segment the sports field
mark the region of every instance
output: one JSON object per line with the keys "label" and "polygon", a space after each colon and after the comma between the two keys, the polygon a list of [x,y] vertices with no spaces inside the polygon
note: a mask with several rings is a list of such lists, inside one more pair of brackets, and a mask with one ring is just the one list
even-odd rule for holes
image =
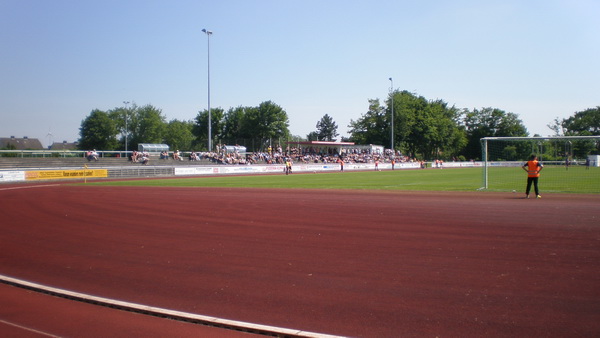
{"label": "sports field", "polygon": [[[0,226],[1,274],[54,287],[113,300],[274,327],[352,337],[443,336],[600,336],[599,240],[600,195],[593,188],[584,193],[550,193],[552,179],[541,180],[542,199],[523,200],[523,193],[513,194],[512,189],[524,190],[525,174],[519,171],[518,182],[501,192],[476,190],[481,186],[481,169],[424,170],[349,172],[342,173],[203,177],[102,182],[7,185],[0,187],[2,222]],[[20,333],[13,325],[9,331],[3,323],[15,323],[57,336],[85,336],[154,335],[146,328],[168,327],[160,318],[147,318],[133,331],[133,322],[114,313],[120,311],[89,305],[85,311],[73,311],[73,301],[50,307],[36,305],[36,301],[23,302],[1,287],[0,333]],[[202,336],[202,326],[186,324],[182,336]],[[216,336],[247,336],[236,331],[220,328]]]}
{"label": "sports field", "polygon": [[[600,168],[596,167],[587,168],[584,166],[570,166],[569,168],[559,165],[545,165],[541,173],[540,182],[540,188],[543,193],[600,193]],[[493,167],[489,169],[489,185],[488,190],[493,191],[510,191],[515,190],[522,192],[525,188],[526,173],[518,167],[512,168],[503,167],[495,168]]]}
{"label": "sports field", "polygon": [[[483,176],[481,168],[462,168],[458,169],[397,170],[352,172],[353,171],[324,173],[303,173],[288,175],[217,176],[196,178],[142,180],[105,182],[93,183],[98,185],[137,186],[205,187],[271,188],[336,189],[433,191],[474,191],[483,186]],[[540,180],[540,188],[542,193],[600,193],[600,168],[571,167],[567,170],[561,166],[546,166],[543,171]],[[491,167],[489,171],[489,184],[488,191],[509,192],[516,191],[521,193],[525,191],[526,173],[518,167]]]}

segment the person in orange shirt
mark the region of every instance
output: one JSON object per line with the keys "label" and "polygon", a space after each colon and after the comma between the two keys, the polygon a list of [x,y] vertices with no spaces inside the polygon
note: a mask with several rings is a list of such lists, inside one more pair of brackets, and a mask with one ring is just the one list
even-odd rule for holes
{"label": "person in orange shirt", "polygon": [[527,184],[526,189],[526,198],[529,198],[529,194],[531,189],[532,182],[533,183],[535,192],[536,194],[536,198],[541,198],[539,193],[538,182],[540,175],[541,170],[543,169],[543,165],[539,162],[536,155],[531,155],[529,161],[525,163],[522,167],[528,174]]}

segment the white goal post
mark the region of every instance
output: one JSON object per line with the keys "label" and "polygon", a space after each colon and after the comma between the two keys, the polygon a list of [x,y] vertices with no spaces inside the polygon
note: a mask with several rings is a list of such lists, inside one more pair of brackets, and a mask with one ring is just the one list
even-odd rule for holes
{"label": "white goal post", "polygon": [[600,166],[597,161],[600,148],[600,136],[554,136],[552,137],[489,137],[481,138],[483,170],[483,176],[482,189],[490,189],[490,168],[501,167],[517,167],[523,165],[531,154],[536,154],[542,163],[556,165],[564,165],[567,170],[572,165]]}

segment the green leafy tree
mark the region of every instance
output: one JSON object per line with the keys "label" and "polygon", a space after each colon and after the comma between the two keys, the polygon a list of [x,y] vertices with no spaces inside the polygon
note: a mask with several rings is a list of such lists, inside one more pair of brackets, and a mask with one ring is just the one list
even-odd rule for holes
{"label": "green leafy tree", "polygon": [[[193,133],[196,137],[196,143],[199,148],[206,151],[208,144],[208,110],[203,110],[196,116]],[[222,140],[224,136],[224,109],[220,108],[211,108],[211,145],[216,146],[215,140]]]}
{"label": "green leafy tree", "polygon": [[[452,158],[459,154],[466,142],[464,130],[460,126],[460,111],[455,107],[448,107],[447,103],[441,100],[429,101],[423,97],[407,91],[393,91],[387,101],[387,106],[386,118],[391,115],[391,98],[393,94],[394,130],[394,144],[396,149],[412,157],[421,157],[426,159],[441,158]],[[385,137],[388,141],[391,134],[388,129]]]}
{"label": "green leafy tree", "polygon": [[475,109],[472,111],[464,110],[464,127],[466,131],[468,142],[463,154],[468,159],[477,159],[481,158],[481,148],[480,139],[484,137],[523,137],[528,136],[528,131],[516,114],[512,113],[508,113],[502,110],[495,108],[482,108],[481,110]]}
{"label": "green leafy tree", "polygon": [[194,124],[192,121],[181,121],[174,119],[169,122],[166,127],[164,142],[169,145],[170,149],[193,150],[193,144],[195,137],[192,131]]}
{"label": "green leafy tree", "polygon": [[554,132],[554,136],[560,136],[564,135],[564,129],[562,125],[562,121],[557,117],[552,121],[554,122],[547,124],[547,127],[553,131]]}
{"label": "green leafy tree", "polygon": [[107,112],[96,109],[94,109],[87,118],[82,121],[80,131],[79,148],[83,150],[95,149],[111,151],[109,150],[115,150],[118,146],[117,136],[118,132],[115,121],[110,116]]}
{"label": "green leafy tree", "polygon": [[319,141],[319,133],[316,131],[312,131],[314,132],[310,132],[307,136],[307,140],[310,141]]}
{"label": "green leafy tree", "polygon": [[131,126],[132,118],[138,108],[134,102],[131,107],[117,107],[109,111],[108,112],[110,118],[114,120],[118,132],[119,148],[127,150],[136,149],[132,147],[130,142],[131,138]]}
{"label": "green leafy tree", "polygon": [[337,130],[338,126],[328,114],[325,114],[316,124],[318,140],[323,141],[336,141],[336,137],[338,136]]}
{"label": "green leafy tree", "polygon": [[240,107],[235,108],[231,108],[226,112],[224,116],[223,135],[223,143],[232,145],[245,143],[244,138],[252,138],[248,133],[244,133],[243,129],[243,123],[247,109],[252,109],[249,107]]}
{"label": "green leafy tree", "polygon": [[[572,136],[595,136],[600,135],[600,106],[594,108],[590,108],[583,111],[574,113],[574,115],[563,120],[561,124],[565,131],[565,135]],[[584,158],[591,154],[600,154],[600,144],[592,141],[574,141],[572,144],[572,156],[576,158]]]}
{"label": "green leafy tree", "polygon": [[146,105],[141,107],[137,107],[132,113],[132,115],[129,121],[129,127],[131,138],[131,144],[130,149],[138,149],[138,145],[141,143],[162,143],[164,138],[166,127],[166,120],[162,113],[162,111],[150,105]]}
{"label": "green leafy tree", "polygon": [[[274,141],[287,141],[289,138],[289,120],[286,112],[279,106],[271,101],[265,101],[255,108],[250,109],[246,111],[241,127],[243,135],[251,135],[252,138],[259,140],[260,146],[263,148]],[[253,147],[256,147],[256,142]]]}
{"label": "green leafy tree", "polygon": [[416,122],[408,138],[407,144],[413,144],[414,149],[425,158],[431,159],[436,158],[449,159],[457,156],[466,143],[466,136],[463,130],[459,126],[458,122],[459,112],[455,107],[448,107],[446,102],[440,100],[428,102],[422,111],[414,118]]}
{"label": "green leafy tree", "polygon": [[386,137],[386,132],[388,130],[388,120],[386,117],[385,110],[381,105],[379,99],[368,99],[369,107],[368,111],[355,121],[356,120],[351,120],[348,126],[350,135],[349,140],[358,144],[389,144],[389,136]]}
{"label": "green leafy tree", "polygon": [[[412,157],[417,157],[417,153],[423,150],[420,145],[423,141],[417,133],[422,132],[426,128],[424,118],[421,113],[425,111],[428,104],[427,100],[423,97],[406,91],[394,91],[390,94],[394,96],[394,142],[396,149]],[[391,115],[391,101],[388,97],[388,111],[385,116]],[[386,141],[384,144],[389,144],[391,134],[387,128]],[[391,126],[391,122],[387,125]]]}
{"label": "green leafy tree", "polygon": [[387,100],[387,108],[383,108],[378,100],[369,100],[369,111],[356,121],[351,120],[350,127],[350,140],[360,144],[375,144],[386,145],[391,143],[391,129],[392,101],[394,118],[393,128],[394,144],[395,149],[411,157],[430,159],[435,158],[448,158],[458,157],[467,141],[465,130],[460,124],[461,112],[454,106],[450,107],[443,100],[429,101],[421,96],[405,91],[392,91]]}
{"label": "green leafy tree", "polygon": [[600,106],[594,108],[590,108],[580,112],[576,112],[573,116],[563,120],[562,124],[561,124],[565,131],[565,135],[578,136],[591,136],[600,135]]}

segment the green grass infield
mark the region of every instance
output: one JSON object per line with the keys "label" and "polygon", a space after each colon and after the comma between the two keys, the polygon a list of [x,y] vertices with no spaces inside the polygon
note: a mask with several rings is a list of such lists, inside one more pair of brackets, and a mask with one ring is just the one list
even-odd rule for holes
{"label": "green grass infield", "polygon": [[[136,180],[102,181],[88,182],[87,185],[121,186],[182,187],[213,187],[307,189],[339,189],[433,191],[475,191],[483,187],[483,168],[430,169],[370,171],[352,172],[354,171],[319,173],[295,173],[290,175],[278,174],[273,175],[215,176]],[[539,182],[541,193],[553,192],[570,193],[600,193],[600,168],[579,168],[549,167],[544,169]],[[489,168],[488,191],[524,192],[527,175],[519,168]]]}

